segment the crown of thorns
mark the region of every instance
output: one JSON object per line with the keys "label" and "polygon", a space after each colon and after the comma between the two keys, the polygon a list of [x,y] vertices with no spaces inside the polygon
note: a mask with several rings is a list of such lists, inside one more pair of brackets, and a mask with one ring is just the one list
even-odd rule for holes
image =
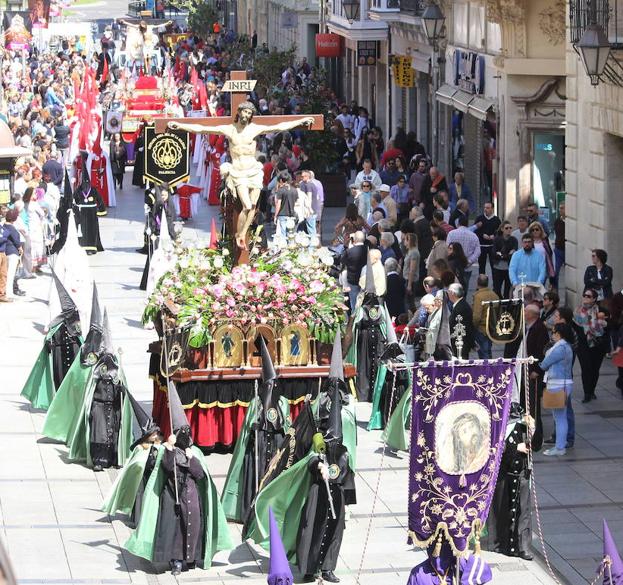
{"label": "crown of thorns", "polygon": [[249,101],[245,101],[245,102],[240,103],[238,107],[238,112],[239,112],[246,109],[246,110],[250,110],[255,114],[257,113],[257,109],[253,103]]}

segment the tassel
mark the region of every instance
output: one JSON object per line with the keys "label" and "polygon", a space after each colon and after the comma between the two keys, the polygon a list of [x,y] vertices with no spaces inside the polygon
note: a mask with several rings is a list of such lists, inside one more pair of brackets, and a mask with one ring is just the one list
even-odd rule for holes
{"label": "tassel", "polygon": [[460,476],[459,481],[459,487],[464,488],[467,486],[466,477],[464,473],[463,472]]}
{"label": "tassel", "polygon": [[480,539],[482,528],[482,522],[479,519],[475,520],[473,525],[474,537],[474,556],[480,556],[481,552],[481,546]]}
{"label": "tassel", "polygon": [[433,557],[437,558],[439,557],[441,553],[442,541],[442,536],[440,533],[439,535],[433,551]]}

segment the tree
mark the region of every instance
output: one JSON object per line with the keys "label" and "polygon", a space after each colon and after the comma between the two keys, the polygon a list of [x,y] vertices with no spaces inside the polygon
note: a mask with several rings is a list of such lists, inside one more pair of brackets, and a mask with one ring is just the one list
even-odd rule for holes
{"label": "tree", "polygon": [[179,9],[188,11],[188,23],[190,28],[196,35],[206,38],[212,31],[213,24],[219,20],[216,8],[213,2],[198,0],[169,0],[171,5]]}

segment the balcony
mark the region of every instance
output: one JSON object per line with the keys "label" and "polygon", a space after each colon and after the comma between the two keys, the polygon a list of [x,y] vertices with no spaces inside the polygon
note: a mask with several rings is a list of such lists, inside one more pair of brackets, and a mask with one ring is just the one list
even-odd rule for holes
{"label": "balcony", "polygon": [[425,0],[371,0],[369,12],[369,16],[371,20],[375,20],[389,22],[394,22],[398,21],[416,25],[419,24],[419,19],[425,7]]}
{"label": "balcony", "polygon": [[[330,31],[352,40],[375,40],[382,41],[387,39],[388,31],[387,19],[385,15],[399,13],[399,8],[389,8],[394,4],[398,4],[400,0],[360,0],[360,18],[350,24],[343,12],[341,0],[333,0],[332,5],[332,12],[327,24]],[[380,19],[377,15],[384,15]]]}

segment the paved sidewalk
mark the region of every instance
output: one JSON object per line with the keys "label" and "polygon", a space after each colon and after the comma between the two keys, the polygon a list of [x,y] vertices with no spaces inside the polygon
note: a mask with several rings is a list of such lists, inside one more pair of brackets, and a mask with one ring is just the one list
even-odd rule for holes
{"label": "paved sidewalk", "polygon": [[[50,280],[48,276],[22,282],[28,296],[12,305],[0,305],[0,321],[3,325],[0,341],[0,366],[5,383],[0,388],[0,523],[21,584],[87,584],[174,583],[169,574],[156,574],[151,566],[125,553],[121,547],[130,533],[121,518],[109,519],[98,510],[117,471],[96,474],[87,468],[66,462],[67,449],[40,437],[44,414],[32,410],[19,394],[42,343],[41,331],[47,320],[46,301]],[[571,583],[584,582],[580,575],[590,578],[600,555],[600,517],[608,517],[615,537],[623,545],[623,487],[621,483],[621,444],[623,437],[623,412],[619,397],[605,389],[615,387],[608,363],[598,392],[599,400],[586,407],[577,404],[578,436],[575,449],[564,459],[549,462],[538,456],[535,468],[545,536],[552,561]],[[357,506],[352,506],[337,573],[347,585],[356,583],[364,545],[369,541],[359,580],[361,585],[406,583],[410,569],[424,558],[422,551],[414,551],[406,544],[408,455],[382,456],[379,443],[380,433],[364,431],[370,405],[358,406],[360,427],[358,451]],[[151,402],[151,384],[147,377],[148,357],[145,350],[155,334],[142,328],[140,318],[146,295],[137,289],[145,258],[133,252],[142,242],[143,192],[128,186],[118,197],[118,205],[100,223],[105,252],[90,258],[92,275],[98,286],[101,301],[109,311],[114,342],[124,348],[123,362],[132,392],[143,402]],[[195,570],[182,575],[180,582],[228,583],[242,579],[250,584],[265,583],[266,553],[242,543],[234,550],[218,554],[210,571]],[[554,582],[538,560],[530,563],[484,552],[494,567],[495,581],[506,585]],[[199,218],[185,225],[184,238],[205,237],[215,210],[202,206]],[[222,488],[230,455],[210,455],[208,462],[218,488]],[[326,209],[326,225],[330,228],[343,211]],[[239,526],[229,525],[236,542],[240,543]],[[374,492],[379,481],[378,499],[374,503]]]}

